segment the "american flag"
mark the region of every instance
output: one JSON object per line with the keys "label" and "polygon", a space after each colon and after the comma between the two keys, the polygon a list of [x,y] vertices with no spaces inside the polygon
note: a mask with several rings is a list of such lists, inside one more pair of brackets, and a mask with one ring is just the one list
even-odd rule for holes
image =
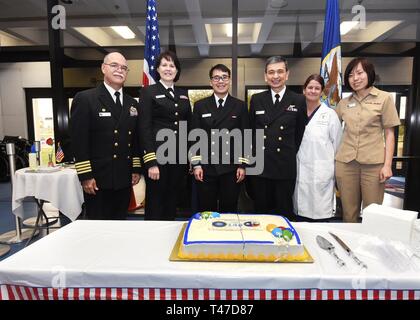
{"label": "american flag", "polygon": [[155,83],[155,76],[156,72],[155,67],[155,61],[160,53],[159,29],[158,22],[156,0],[147,0],[147,7],[146,11],[147,15],[146,22],[145,47],[144,59],[143,74],[143,86],[147,86]]}
{"label": "american flag", "polygon": [[58,143],[58,147],[56,153],[56,162],[60,162],[63,161],[64,157],[64,153],[60,145],[60,143]]}

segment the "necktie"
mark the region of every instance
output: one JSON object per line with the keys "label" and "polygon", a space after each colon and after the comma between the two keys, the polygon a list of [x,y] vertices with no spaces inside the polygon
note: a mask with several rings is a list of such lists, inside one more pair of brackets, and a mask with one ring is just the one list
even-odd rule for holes
{"label": "necktie", "polygon": [[172,97],[175,97],[174,92],[172,88],[168,88],[167,90]]}
{"label": "necktie", "polygon": [[275,99],[276,97],[274,105],[275,107],[279,105],[280,101],[280,99],[279,101],[280,95],[279,94],[275,94]]}
{"label": "necktie", "polygon": [[223,99],[219,98],[221,99],[218,99],[218,104],[219,102],[218,108],[222,108],[223,106]]}
{"label": "necktie", "polygon": [[116,107],[117,117],[119,117],[121,113],[122,109],[122,105],[120,99],[120,92],[117,91],[114,93],[116,97],[116,101],[115,103]]}
{"label": "necktie", "polygon": [[116,98],[116,102],[115,103],[117,107],[122,108],[122,105],[120,99],[120,92],[116,91],[115,94]]}

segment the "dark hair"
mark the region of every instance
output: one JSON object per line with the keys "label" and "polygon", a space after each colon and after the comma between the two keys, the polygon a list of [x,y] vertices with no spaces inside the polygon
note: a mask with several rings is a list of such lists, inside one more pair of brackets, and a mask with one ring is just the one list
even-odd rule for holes
{"label": "dark hair", "polygon": [[169,61],[173,61],[177,70],[177,74],[174,79],[174,82],[177,82],[179,79],[181,72],[181,68],[180,63],[175,53],[171,51],[168,50],[161,53],[160,54],[157,59],[155,64],[156,76],[156,81],[159,81],[160,79],[160,75],[157,71],[157,69],[160,65],[162,59],[164,58]]}
{"label": "dark hair", "polygon": [[368,83],[366,88],[368,88],[372,86],[375,80],[376,75],[374,67],[372,63],[371,63],[365,58],[358,57],[351,60],[349,64],[347,65],[344,76],[345,85],[349,90],[353,91],[349,83],[349,78],[350,74],[353,70],[360,63],[363,69],[367,74],[368,78]]}
{"label": "dark hair", "polygon": [[321,86],[322,91],[325,87],[324,80],[319,74],[311,74],[306,80],[303,86],[303,89],[306,89],[307,85],[308,87],[309,82],[313,80],[318,82]]}
{"label": "dark hair", "polygon": [[272,56],[267,59],[265,65],[265,72],[266,74],[268,65],[276,63],[283,62],[285,64],[286,70],[287,72],[288,70],[288,63],[286,59],[284,57],[280,56]]}
{"label": "dark hair", "polygon": [[220,71],[228,73],[229,77],[231,76],[231,72],[230,70],[226,65],[222,64],[217,64],[210,69],[209,74],[210,80],[212,77],[214,69],[215,70],[220,70]]}

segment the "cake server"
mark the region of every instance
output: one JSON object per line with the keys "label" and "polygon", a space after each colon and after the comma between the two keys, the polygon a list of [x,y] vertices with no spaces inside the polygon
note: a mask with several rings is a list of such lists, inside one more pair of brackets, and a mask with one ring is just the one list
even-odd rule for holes
{"label": "cake server", "polygon": [[347,253],[356,263],[362,267],[367,269],[367,265],[359,259],[356,256],[352,250],[345,244],[343,240],[342,240],[336,235],[330,232],[329,232],[332,237],[336,240]]}
{"label": "cake server", "polygon": [[339,264],[340,267],[345,266],[345,262],[341,259],[339,258],[335,252],[335,248],[333,245],[333,244],[323,237],[319,235],[316,238],[316,240],[319,246],[323,249],[329,252],[336,260],[337,264]]}

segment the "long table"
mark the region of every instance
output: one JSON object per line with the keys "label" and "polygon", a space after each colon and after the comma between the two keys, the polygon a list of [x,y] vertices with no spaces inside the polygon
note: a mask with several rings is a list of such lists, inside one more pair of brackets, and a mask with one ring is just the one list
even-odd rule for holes
{"label": "long table", "polygon": [[[373,256],[362,256],[357,250],[363,237],[360,224],[329,223],[294,223],[307,249],[314,259],[314,263],[270,263],[169,261],[169,257],[184,222],[142,221],[100,221],[78,220],[43,238],[1,262],[0,267],[0,299],[143,299],[147,300],[168,299],[198,300],[203,299],[284,299],[315,300],[338,299],[420,299],[420,259],[413,257],[411,270],[395,270]],[[337,253],[347,264],[340,268],[330,254],[316,246],[315,235],[322,235],[332,240],[327,231],[333,231],[353,248],[361,259],[368,264],[368,269],[359,268],[337,245]]]}

